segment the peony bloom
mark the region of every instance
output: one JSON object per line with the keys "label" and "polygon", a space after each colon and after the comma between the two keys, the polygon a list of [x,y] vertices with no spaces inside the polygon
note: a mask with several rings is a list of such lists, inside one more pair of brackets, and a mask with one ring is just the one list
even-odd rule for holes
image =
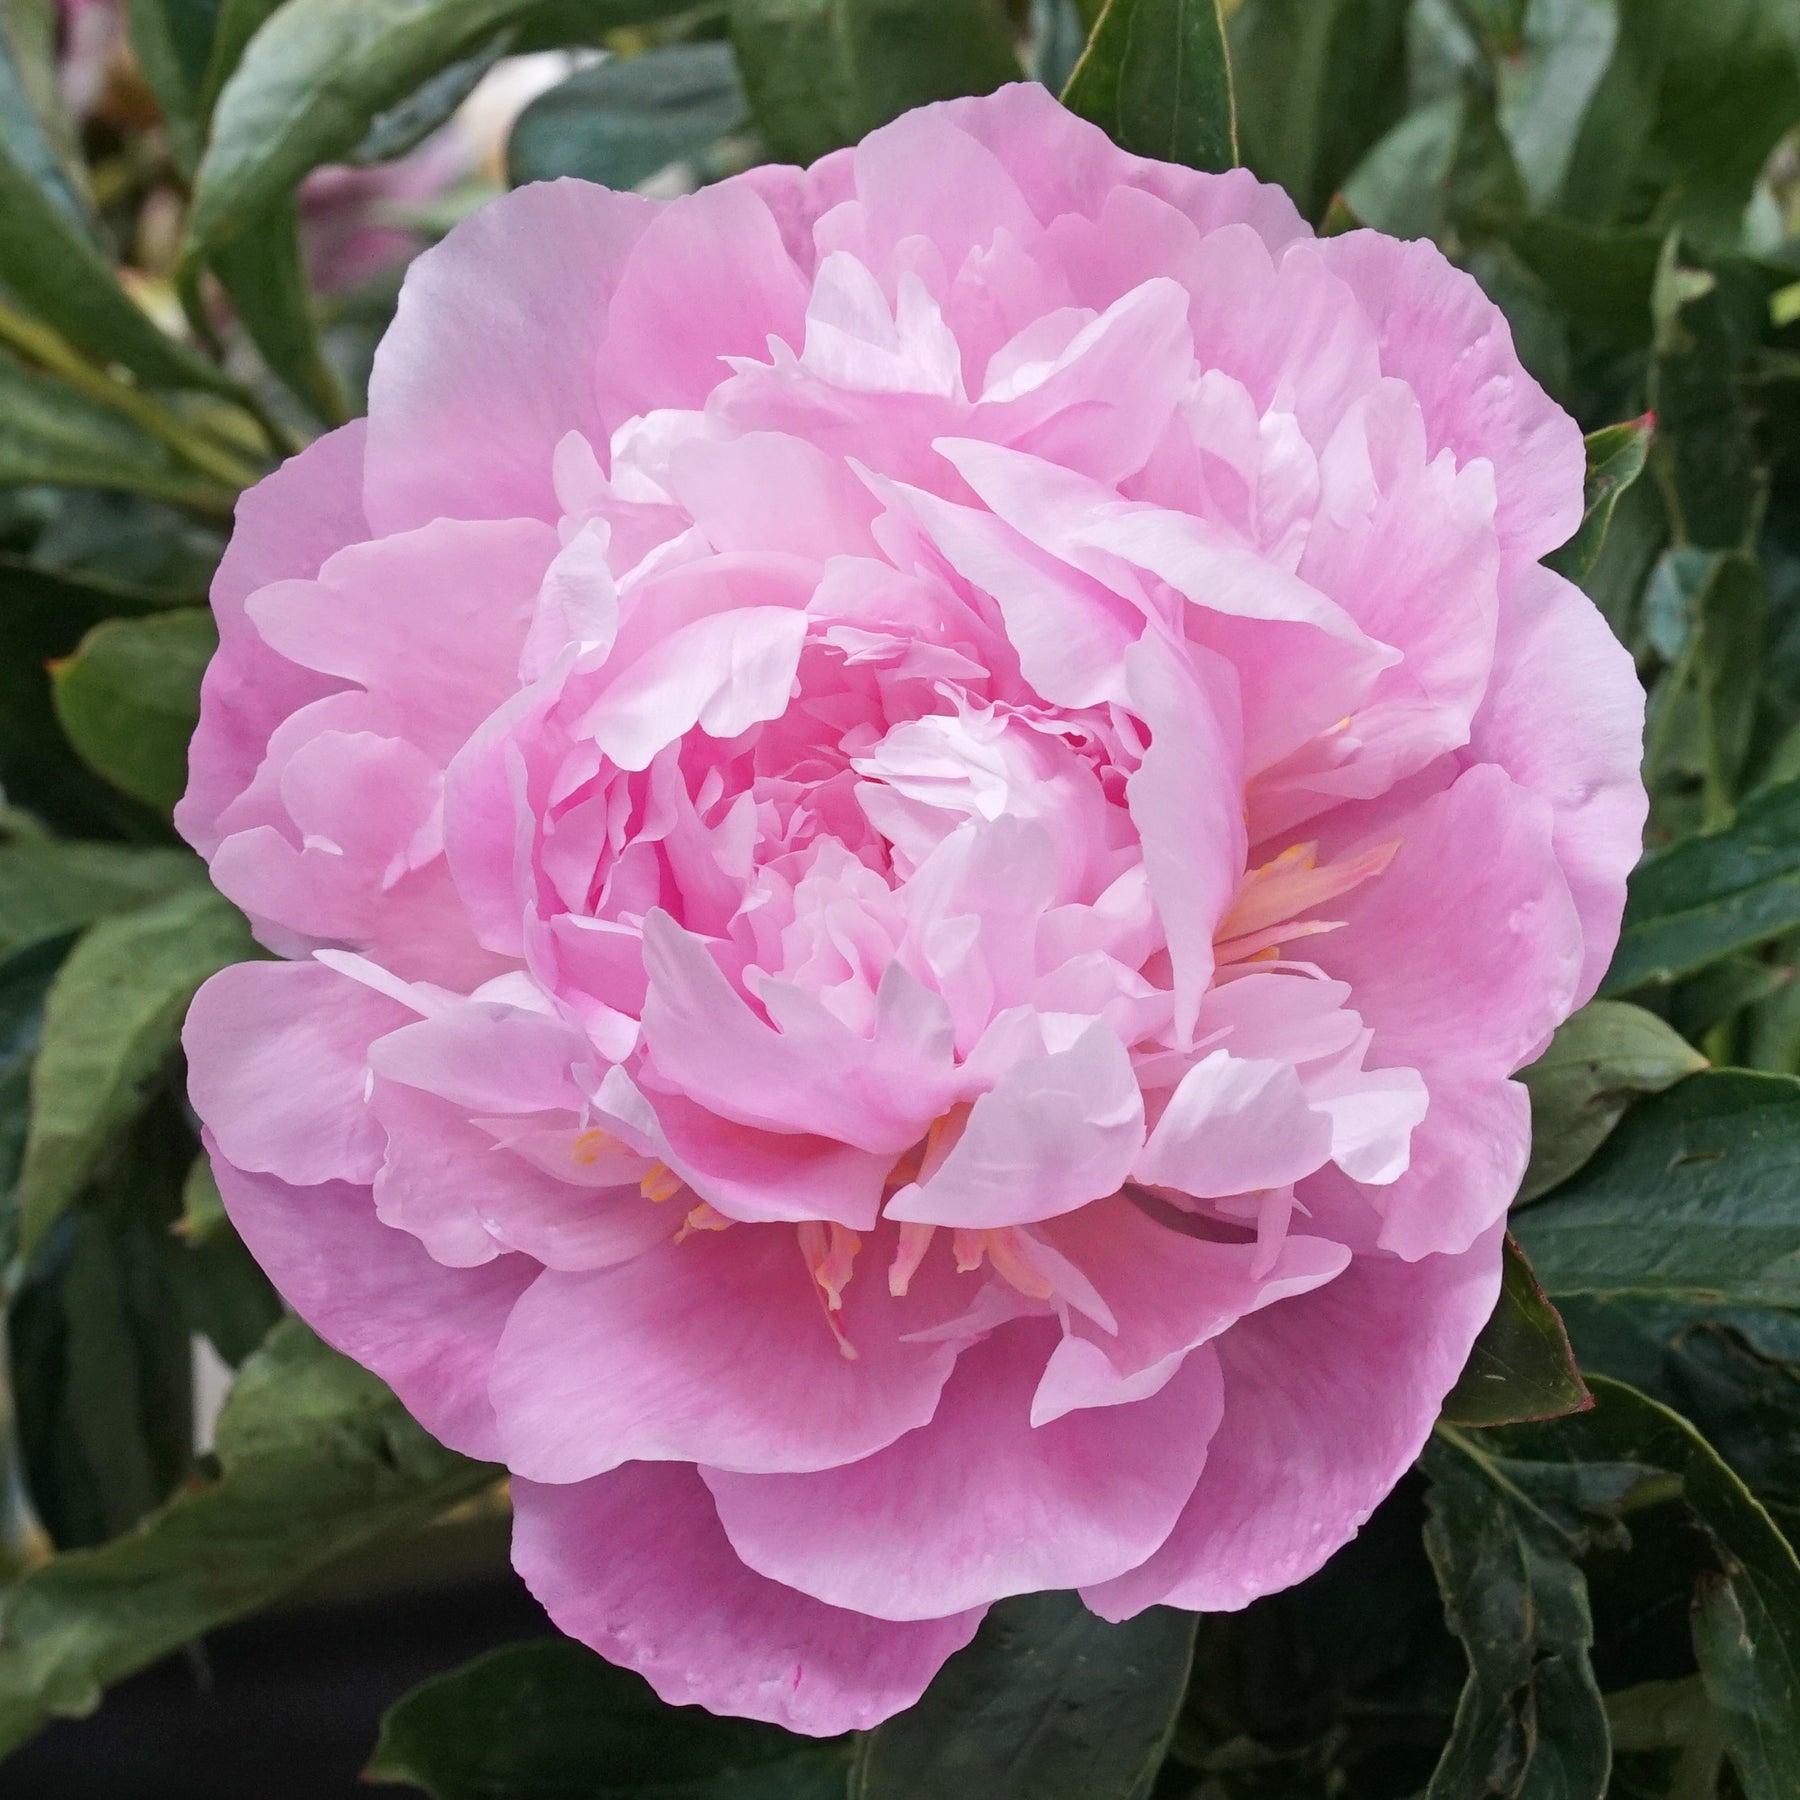
{"label": "peony bloom", "polygon": [[1316,242],[1279,190],[1129,157],[1032,86],[914,112],[808,171],[767,167],[667,204],[564,180],[501,199],[415,263],[374,369],[369,418],[322,439],[246,497],[214,594],[221,634],[178,822],[280,960],[232,967],[201,991],[186,1031],[193,1092],[232,1218],[289,1301],[451,1444],[512,1471],[518,1569],[561,1627],[685,1701],[829,1734],[905,1707],[999,1596],[1078,1587],[1097,1613],[1231,1608],[1304,1577],[1349,1538],[1413,1459],[1497,1294],[1501,1224],[1528,1154],[1527,1096],[1509,1077],[1593,989],[1613,944],[1644,812],[1633,667],[1584,596],[1538,564],[1581,516],[1580,434],[1519,367],[1500,313],[1431,247],[1362,233]]}

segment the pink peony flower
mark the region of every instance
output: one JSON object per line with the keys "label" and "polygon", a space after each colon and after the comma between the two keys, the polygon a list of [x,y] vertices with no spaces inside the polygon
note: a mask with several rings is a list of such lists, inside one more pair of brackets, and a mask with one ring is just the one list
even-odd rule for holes
{"label": "pink peony flower", "polygon": [[1519,367],[1500,313],[1431,247],[1361,233],[1315,242],[1279,190],[1129,157],[1033,86],[918,111],[808,171],[767,167],[665,205],[567,180],[514,192],[415,263],[375,367],[369,418],[322,439],[246,497],[214,594],[221,632],[178,823],[281,960],[232,967],[201,991],[186,1031],[193,1092],[232,1218],[291,1303],[451,1444],[512,1471],[518,1568],[560,1626],[683,1701],[830,1734],[903,1708],[1001,1595],[1073,1587],[1109,1619],[1151,1605],[1229,1609],[1304,1577],[1349,1538],[1413,1459],[1497,1294],[1501,1224],[1528,1154],[1527,1096],[1509,1077],[1593,989],[1612,947],[1644,812],[1633,667],[1584,596],[1538,564],[1581,516],[1580,434]]}

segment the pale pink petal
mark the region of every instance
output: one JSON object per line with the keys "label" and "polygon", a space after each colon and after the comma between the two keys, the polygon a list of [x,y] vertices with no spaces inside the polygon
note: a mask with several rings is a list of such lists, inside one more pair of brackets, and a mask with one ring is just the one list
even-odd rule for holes
{"label": "pale pink petal", "polygon": [[1143,1144],[1143,1100],[1123,1045],[1111,1030],[1096,1021],[1066,1049],[1014,1062],[974,1104],[960,1138],[931,1177],[897,1195],[886,1207],[887,1216],[896,1220],[970,1227],[1000,1227],[1053,1217],[1118,1190]]}
{"label": "pale pink petal", "polygon": [[[812,1474],[752,1475],[702,1468],[731,1544],[751,1568],[833,1604],[893,1620],[934,1618],[1016,1593],[1086,1584],[1134,1567],[1160,1547],[1194,1488],[1219,1416],[1217,1365],[1210,1349],[1198,1350],[1157,1394],[1132,1405],[1084,1410],[1039,1426],[1030,1422],[1031,1396],[1056,1337],[1053,1324],[1023,1321],[1003,1327],[964,1353],[933,1421],[877,1454]],[[980,1480],[970,1479],[970,1446],[980,1446]]]}
{"label": "pale pink petal", "polygon": [[1200,1481],[1165,1546],[1136,1569],[1104,1584],[1084,1588],[1083,1599],[1104,1618],[1123,1619],[1157,1603],[1204,1611],[1231,1610],[1306,1578],[1353,1536],[1417,1456],[1499,1292],[1499,1226],[1463,1254],[1409,1263],[1381,1256],[1360,1256],[1334,1282],[1247,1318],[1218,1342],[1225,1383],[1224,1416]]}
{"label": "pale pink petal", "polygon": [[842,1348],[789,1225],[739,1225],[723,1231],[700,1230],[615,1269],[541,1275],[516,1308],[501,1343],[491,1388],[507,1464],[533,1481],[578,1481],[633,1460],[700,1462],[757,1471],[825,1468],[872,1452],[931,1417],[956,1356],[955,1344],[906,1342],[902,1332],[938,1320],[921,1288],[901,1307],[878,1280],[859,1270],[847,1287],[838,1326],[855,1355]]}
{"label": "pale pink petal", "polygon": [[1591,602],[1573,585],[1548,570],[1533,566],[1513,585],[1502,615],[1493,676],[1470,735],[1470,755],[1498,762],[1518,783],[1547,799],[1554,813],[1552,840],[1581,920],[1584,958],[1573,1003],[1582,1005],[1598,987],[1616,944],[1627,875],[1640,856],[1648,800],[1639,774],[1645,701],[1629,656]]}
{"label": "pale pink petal", "polygon": [[380,1166],[384,1134],[367,1105],[369,1044],[413,1017],[405,1007],[320,964],[244,962],[221,971],[204,984],[189,1008],[183,1032],[191,1101],[227,1160],[249,1173],[270,1173],[301,1186],[335,1179],[368,1183]]}
{"label": "pale pink petal", "polygon": [[659,211],[654,203],[583,181],[567,179],[519,188],[469,218],[410,264],[393,324],[377,352],[370,380],[370,424],[365,494],[370,522],[378,533],[404,530],[440,518],[559,517],[551,470],[554,447],[572,429],[604,444],[608,435],[598,384],[609,304],[636,244]]}
{"label": "pale pink petal", "polygon": [[979,1608],[939,1619],[895,1624],[826,1605],[753,1573],[736,1557],[719,1525],[712,1499],[692,1468],[638,1462],[582,1483],[551,1487],[515,1478],[513,1559],[518,1572],[559,1628],[616,1662],[642,1673],[665,1702],[760,1719],[815,1737],[871,1727],[916,1701],[947,1657],[968,1642],[981,1618]]}
{"label": "pale pink petal", "polygon": [[429,1431],[466,1456],[491,1459],[501,1454],[487,1388],[500,1334],[516,1301],[536,1270],[526,1257],[504,1256],[475,1269],[450,1269],[434,1261],[415,1237],[381,1224],[367,1189],[336,1182],[296,1187],[270,1175],[244,1172],[227,1161],[209,1136],[207,1146],[228,1215],[245,1244],[288,1303],[326,1342],[376,1372]]}

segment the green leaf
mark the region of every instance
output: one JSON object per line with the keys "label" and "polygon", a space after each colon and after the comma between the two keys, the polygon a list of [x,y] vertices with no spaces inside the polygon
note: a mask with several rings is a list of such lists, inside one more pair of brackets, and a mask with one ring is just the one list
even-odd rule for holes
{"label": "green leaf", "polygon": [[44,1003],[52,982],[73,941],[72,933],[43,937],[0,955],[0,1198],[8,1202],[0,1205],[0,1263],[10,1263],[16,1250],[17,1218],[9,1199],[22,1160],[29,1116],[29,1071],[39,1043]]}
{"label": "green leaf", "polygon": [[1685,841],[1646,858],[1631,875],[1620,941],[1601,990],[1612,995],[1691,974],[1720,959],[1762,943],[1800,924],[1800,779],[1767,788],[1743,801],[1729,829]]}
{"label": "green leaf", "polygon": [[41,1046],[33,1069],[31,1125],[19,1190],[24,1248],[29,1254],[91,1175],[120,1129],[142,1109],[147,1086],[177,1049],[180,1026],[193,992],[213,972],[257,953],[242,916],[211,888],[197,888],[91,927],[64,964],[49,995]]}
{"label": "green leaf", "polygon": [[1572,1461],[1629,1460],[1677,1477],[1683,1497],[1712,1542],[1720,1562],[1720,1574],[1703,1579],[1693,1618],[1695,1646],[1708,1697],[1723,1722],[1726,1747],[1747,1800],[1788,1800],[1800,1786],[1800,1560],[1757,1500],[1690,1422],[1629,1386],[1596,1377],[1592,1383],[1597,1404],[1593,1412],[1548,1427],[1547,1441]]}
{"label": "green leaf", "polygon": [[222,0],[128,0],[126,11],[133,54],[160,107],[171,150],[182,173],[191,177],[203,145],[207,77]]}
{"label": "green leaf", "polygon": [[1546,560],[1549,566],[1572,581],[1582,583],[1599,559],[1619,496],[1643,473],[1655,425],[1654,414],[1589,433],[1586,438],[1587,464],[1583,521],[1572,538]]}
{"label": "green leaf", "polygon": [[628,1800],[652,1795],[673,1800],[842,1800],[848,1751],[842,1742],[814,1743],[771,1726],[661,1703],[639,1675],[613,1666],[575,1642],[550,1640],[505,1646],[414,1689],[389,1710],[364,1780],[414,1785],[439,1800],[545,1800]]}
{"label": "green leaf", "polygon": [[105,1685],[149,1665],[183,1643],[266,1604],[337,1556],[391,1533],[420,1528],[453,1504],[489,1486],[498,1472],[444,1450],[417,1426],[380,1383],[289,1319],[245,1365],[217,1425],[218,1477],[188,1486],[133,1534],[96,1549],[60,1554],[0,1594],[0,1756],[11,1750],[53,1716],[81,1716],[93,1710]]}
{"label": "green leaf", "polygon": [[1443,1406],[1443,1419],[1454,1425],[1484,1427],[1557,1417],[1592,1404],[1562,1322],[1510,1234],[1505,1239],[1502,1288],[1494,1312],[1476,1340],[1468,1362]]}
{"label": "green leaf", "polygon": [[613,58],[581,70],[531,103],[516,122],[508,146],[508,176],[513,185],[571,175],[627,190],[676,161],[695,156],[746,121],[749,108],[737,75],[735,55],[729,44],[715,41],[659,47],[629,58]]}
{"label": "green leaf", "polygon": [[1641,1481],[1632,1468],[1541,1465],[1508,1458],[1452,1429],[1441,1428],[1421,1461],[1431,1483],[1425,1541],[1443,1596],[1447,1621],[1467,1653],[1470,1669],[1449,1739],[1427,1790],[1426,1800],[1480,1800],[1557,1795],[1562,1800],[1602,1800],[1611,1767],[1606,1716],[1589,1658],[1594,1635],[1586,1582],[1577,1561],[1596,1540],[1617,1534],[1607,1516]]}
{"label": "green leaf", "polygon": [[204,865],[188,851],[102,842],[78,842],[15,834],[0,840],[0,953],[42,938],[68,932],[101,918],[127,912],[206,880]]}
{"label": "green leaf", "polygon": [[1145,1795],[1163,1758],[1188,1676],[1195,1631],[1193,1616],[1156,1606],[1117,1626],[1098,1619],[1072,1594],[1042,1593],[1002,1601],[992,1608],[972,1643],[951,1658],[918,1705],[864,1736],[851,1791],[858,1800],[1125,1800]]}
{"label": "green leaf", "polygon": [[[249,39],[219,94],[208,145],[198,172],[189,227],[190,246],[209,256],[261,222],[312,168],[351,154],[377,119],[442,70],[468,56],[505,27],[532,14],[537,0],[388,0],[376,7],[363,0],[287,0]],[[673,0],[595,0],[591,25],[623,24],[673,9]]]}
{"label": "green leaf", "polygon": [[1405,106],[1405,28],[1408,0],[1244,0],[1228,18],[1227,36],[1243,163],[1263,178],[1285,187],[1305,216],[1317,220],[1362,156],[1400,118]]}
{"label": "green leaf", "polygon": [[166,1094],[139,1120],[25,1273],[7,1320],[20,1450],[34,1508],[57,1546],[69,1548],[102,1542],[129,1528],[169,1494],[193,1461],[192,1344],[175,1280],[183,1251],[171,1228],[178,1213],[181,1175],[193,1151],[193,1137],[174,1097]]}
{"label": "green leaf", "polygon": [[278,200],[229,241],[211,248],[206,258],[225,289],[234,311],[270,370],[322,420],[335,426],[348,416],[341,385],[324,356],[302,256],[298,204],[291,195]]}
{"label": "green leaf", "polygon": [[968,94],[986,93],[1021,76],[1006,17],[997,0],[729,0],[730,32],[754,120],[775,157],[804,163],[854,141],[917,105]]}
{"label": "green leaf", "polygon": [[167,841],[167,824],[93,774],[68,745],[55,719],[47,665],[71,653],[87,630],[123,608],[112,590],[0,559],[0,786],[15,805],[27,807],[57,831],[73,836],[116,836]]}
{"label": "green leaf", "polygon": [[1611,61],[1619,33],[1619,18],[1614,0],[1528,0],[1517,39],[1493,59],[1497,121],[1507,141],[1530,204],[1537,210],[1551,209],[1562,192],[1585,114]]}
{"label": "green leaf", "polygon": [[71,742],[91,768],[130,795],[164,811],[172,808],[187,784],[187,745],[199,718],[199,682],[217,643],[217,630],[208,608],[191,608],[106,622],[88,634],[70,657],[51,671],[56,714]]}
{"label": "green leaf", "polygon": [[508,52],[517,36],[516,28],[508,26],[465,57],[443,68],[394,106],[376,116],[346,160],[357,165],[376,165],[405,155],[448,122],[489,71]]}
{"label": "green leaf", "polygon": [[1707,1059],[1652,1013],[1620,1001],[1595,1000],[1564,1022],[1541,1058],[1518,1075],[1532,1097],[1532,1155],[1517,1199],[1521,1204],[1547,1193],[1589,1160],[1638,1096],[1664,1091],[1678,1081],[1707,1067]]}
{"label": "green leaf", "polygon": [[206,1337],[226,1362],[236,1367],[261,1344],[284,1311],[278,1295],[251,1257],[226,1215],[208,1159],[203,1153],[193,1160],[181,1190],[181,1217],[174,1229],[183,1248],[174,1268],[188,1325]]}
{"label": "green leaf", "polygon": [[4,349],[0,349],[0,483],[38,482],[123,489],[217,513],[229,513],[236,491],[199,475],[173,455],[168,447],[126,416],[89,398],[64,381],[35,373]]}
{"label": "green leaf", "polygon": [[1239,160],[1232,73],[1219,0],[1108,0],[1062,98],[1072,110],[1104,129],[1121,147],[1141,155],[1211,171],[1233,168]]}
{"label": "green leaf", "polygon": [[1756,1305],[1800,1304],[1800,1211],[1793,1203],[1800,1172],[1800,1080],[1785,1076],[1721,1070],[1696,1075],[1635,1105],[1591,1161],[1551,1196],[1514,1214],[1513,1229],[1545,1290],[1552,1295],[1635,1293]]}

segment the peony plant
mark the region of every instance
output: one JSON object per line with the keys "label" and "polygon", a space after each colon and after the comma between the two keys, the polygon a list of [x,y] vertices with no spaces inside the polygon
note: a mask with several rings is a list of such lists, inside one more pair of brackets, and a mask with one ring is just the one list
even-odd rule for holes
{"label": "peony plant", "polygon": [[1433,247],[1362,231],[1318,239],[1278,188],[1130,156],[1034,85],[916,110],[806,169],[769,165],[666,203],[561,179],[495,201],[412,265],[359,421],[324,436],[245,496],[212,595],[219,633],[176,824],[278,959],[233,965],[201,988],[184,1031],[192,1095],[230,1219],[290,1304],[452,1447],[510,1471],[516,1567],[561,1628],[683,1701],[827,1736],[906,1708],[1000,1598],[1071,1587],[1105,1620],[1159,1605],[1229,1611],[1304,1579],[1352,1535],[1415,1459],[1500,1290],[1503,1223],[1531,1148],[1527,1092],[1514,1080],[1605,972],[1643,827],[1642,689],[1593,603],[1542,562],[1583,519],[1581,433],[1521,366],[1501,312]]}

